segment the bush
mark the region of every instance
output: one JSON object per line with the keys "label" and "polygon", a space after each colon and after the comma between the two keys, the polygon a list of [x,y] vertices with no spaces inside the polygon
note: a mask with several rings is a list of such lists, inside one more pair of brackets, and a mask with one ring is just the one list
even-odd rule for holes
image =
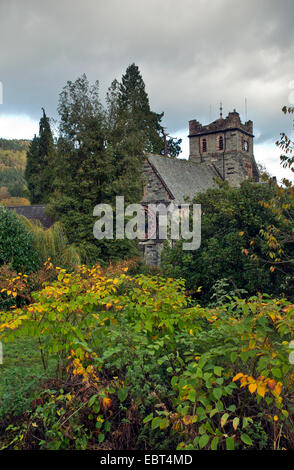
{"label": "bush", "polygon": [[44,283],[51,281],[57,277],[57,271],[50,261],[48,261],[38,270],[28,275],[15,271],[6,265],[0,266],[0,286],[1,298],[0,307],[2,311],[12,307],[20,307],[32,303],[33,301],[32,293],[41,289]]}
{"label": "bush", "polygon": [[40,259],[39,255],[34,247],[34,243],[32,235],[28,231],[13,211],[9,210],[2,206],[0,206],[0,266],[7,264],[17,271],[21,271],[25,273],[30,273],[37,270],[40,266]]}
{"label": "bush", "polygon": [[[264,206],[261,202],[270,200],[274,193],[273,187],[268,184],[256,184],[246,181],[238,188],[231,188],[225,185],[217,189],[212,189],[196,197],[195,202],[201,204],[202,215],[201,220],[201,245],[199,249],[194,251],[182,251],[182,241],[175,242],[172,248],[166,246],[161,254],[162,268],[165,275],[174,277],[185,278],[188,289],[195,292],[195,287],[202,286],[202,292],[196,295],[203,305],[207,305],[213,292],[213,287],[218,280],[226,279],[228,283],[228,290],[246,290],[250,296],[260,292],[281,296],[293,296],[292,284],[285,287],[285,272],[280,268],[273,271],[269,269],[268,253],[269,249],[266,239],[262,236],[261,229],[265,230],[274,223],[279,227],[281,223],[269,208]],[[286,240],[282,247],[288,255],[293,254],[293,246],[288,244]],[[287,274],[294,273],[293,264],[289,266]]]}
{"label": "bush", "polygon": [[44,229],[41,223],[37,221],[32,221],[20,215],[20,218],[27,229],[33,236],[35,248],[39,254],[43,262],[46,262],[49,258],[54,266],[65,267],[63,268],[72,269],[81,264],[81,259],[80,250],[72,244],[69,244],[67,236],[63,225],[59,222],[57,222],[47,229]]}
{"label": "bush", "polygon": [[294,371],[289,361],[290,343],[294,330],[294,306],[285,300],[275,300],[265,296],[253,297],[246,300],[232,298],[226,303],[210,308],[193,305],[185,293],[183,281],[156,277],[126,275],[127,267],[122,268],[125,272],[113,277],[106,276],[98,266],[90,268],[82,266],[78,271],[70,274],[61,269],[56,280],[34,295],[34,303],[25,308],[3,313],[0,318],[1,339],[8,341],[27,335],[38,340],[44,368],[48,368],[48,358],[58,356],[57,376],[34,401],[18,426],[9,427],[3,437],[6,448],[29,449],[35,448],[48,449],[96,448],[119,449],[212,449],[294,449],[292,434]]}
{"label": "bush", "polygon": [[5,186],[1,186],[0,189],[0,196],[1,204],[3,199],[7,199],[11,197],[11,194],[9,192],[7,187]]}

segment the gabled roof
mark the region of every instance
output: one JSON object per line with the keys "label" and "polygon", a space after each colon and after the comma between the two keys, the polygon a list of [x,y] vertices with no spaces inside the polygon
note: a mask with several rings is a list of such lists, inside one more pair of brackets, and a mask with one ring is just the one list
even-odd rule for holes
{"label": "gabled roof", "polygon": [[207,189],[217,187],[215,179],[219,177],[213,167],[210,165],[202,163],[194,163],[188,160],[172,158],[156,155],[148,155],[148,161],[164,184],[176,202],[181,203],[185,202],[186,198],[192,201],[192,200],[198,193],[205,192]]}

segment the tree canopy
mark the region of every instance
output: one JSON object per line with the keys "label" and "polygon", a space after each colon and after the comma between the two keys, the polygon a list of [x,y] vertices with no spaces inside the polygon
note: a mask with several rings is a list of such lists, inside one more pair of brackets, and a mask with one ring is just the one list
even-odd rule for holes
{"label": "tree canopy", "polygon": [[64,224],[70,243],[75,242],[81,249],[85,259],[90,263],[98,259],[107,259],[126,255],[131,248],[129,241],[95,240],[93,233],[94,224],[93,209],[99,203],[113,204],[116,196],[125,193],[117,193],[118,187],[117,176],[120,171],[120,175],[125,177],[119,189],[130,188],[132,175],[126,178],[127,169],[126,161],[124,159],[125,169],[120,165],[119,170],[116,164],[116,156],[112,146],[107,142],[108,135],[105,112],[99,98],[99,83],[90,84],[87,78],[84,74],[74,82],[69,81],[60,94],[58,110],[60,117],[60,136],[58,140],[54,184],[54,192],[49,203],[49,211],[54,218],[59,220]]}
{"label": "tree canopy", "polygon": [[284,273],[278,270],[270,270],[271,263],[268,258],[268,246],[267,242],[260,232],[263,226],[265,230],[273,224],[280,225],[276,215],[262,203],[271,199],[274,194],[274,187],[269,184],[255,184],[245,180],[240,188],[231,188],[226,184],[216,189],[212,189],[195,197],[195,203],[201,204],[202,214],[201,222],[202,226],[201,245],[199,249],[194,251],[182,251],[182,241],[174,242],[174,248],[166,247],[162,255],[162,266],[167,275],[186,278],[188,290],[195,291],[197,287],[202,286],[202,293],[196,295],[204,302],[208,302],[213,292],[213,287],[217,281],[224,279],[228,281],[230,291],[235,290],[236,294],[241,290],[246,290],[249,295],[258,292],[281,294],[290,294],[289,285],[285,284],[285,278]]}

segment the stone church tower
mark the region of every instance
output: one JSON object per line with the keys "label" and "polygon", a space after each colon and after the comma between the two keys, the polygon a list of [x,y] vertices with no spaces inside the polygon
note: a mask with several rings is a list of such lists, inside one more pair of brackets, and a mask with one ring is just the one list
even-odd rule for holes
{"label": "stone church tower", "polygon": [[243,124],[240,119],[239,113],[235,110],[229,113],[227,117],[223,120],[221,107],[220,118],[213,122],[207,125],[202,125],[196,120],[189,121],[190,161],[196,163],[211,165],[220,178],[228,181],[231,186],[239,186],[244,179],[250,178],[254,181],[259,181],[259,174],[253,152],[253,123],[249,120]]}

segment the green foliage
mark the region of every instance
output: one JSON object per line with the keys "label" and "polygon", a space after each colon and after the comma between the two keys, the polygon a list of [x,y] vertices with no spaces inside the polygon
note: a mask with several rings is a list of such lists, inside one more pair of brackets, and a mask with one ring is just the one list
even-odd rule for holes
{"label": "green foliage", "polygon": [[[273,194],[273,187],[268,184],[256,184],[246,181],[238,188],[231,188],[226,185],[217,189],[212,189],[196,197],[195,202],[201,204],[202,215],[201,220],[201,247],[197,250],[189,252],[182,250],[182,241],[174,242],[173,248],[166,247],[161,256],[163,270],[166,274],[186,278],[188,290],[194,291],[196,286],[202,286],[202,292],[198,297],[203,303],[208,303],[213,293],[212,289],[215,282],[225,278],[230,285],[230,290],[241,291],[246,290],[251,295],[260,292],[271,293],[275,295],[290,295],[291,287],[285,288],[284,281],[284,273],[280,271],[270,272],[267,259],[268,246],[260,231],[262,227],[268,227],[275,222],[278,227],[281,223],[276,217],[262,202],[270,199]],[[286,245],[284,249],[293,250],[290,245]],[[249,247],[253,248],[255,252],[249,252]]]}
{"label": "green foliage", "polygon": [[100,203],[115,204],[115,195],[125,195],[126,201],[137,197],[140,184],[136,179],[136,166],[138,162],[136,158],[131,158],[133,154],[120,163],[117,162],[112,148],[107,145],[107,131],[105,125],[105,114],[98,95],[98,82],[91,86],[85,75],[73,82],[68,82],[60,95],[59,112],[61,118],[60,129],[60,136],[57,147],[58,156],[55,171],[55,191],[51,198],[49,210],[53,217],[63,223],[70,243],[75,243],[81,250],[83,257],[87,262],[92,263],[100,259],[112,259],[136,252],[136,244],[127,240],[118,241],[106,240],[96,241],[93,235],[93,228],[95,221],[93,217],[93,208]]}
{"label": "green foliage", "polygon": [[122,133],[123,139],[128,139],[132,134],[141,135],[143,140],[143,150],[152,153],[158,154],[162,148],[162,139],[159,134],[161,129],[160,124],[163,114],[156,114],[150,110],[149,99],[145,89],[145,85],[138,68],[133,62],[126,70],[119,85],[118,104],[118,124]]}
{"label": "green foliage", "polygon": [[138,67],[133,62],[126,70],[125,74],[123,75],[120,84],[115,78],[109,88],[107,95],[107,121],[109,134],[108,141],[112,143],[116,152],[121,159],[123,155],[133,154],[140,157],[144,152],[156,154],[162,153],[166,150],[167,154],[171,156],[177,156],[181,151],[180,145],[182,140],[169,137],[166,142],[166,149],[164,149],[164,140],[163,135],[166,135],[161,123],[164,113],[159,114],[151,111],[149,101],[148,95],[145,89],[145,85]]}
{"label": "green foliage", "polygon": [[4,206],[0,206],[0,266],[7,264],[11,265],[11,267],[17,271],[22,271],[26,273],[30,273],[38,269],[40,265],[40,257],[34,247],[33,238],[14,212],[5,208]]}
{"label": "green foliage", "polygon": [[30,144],[30,140],[20,139],[5,139],[1,138],[0,141],[0,151],[7,151],[5,150],[16,152],[22,152],[27,150]]}
{"label": "green foliage", "polygon": [[[276,181],[271,179],[268,175],[264,177],[272,187],[272,196],[267,200],[263,201],[263,206],[267,208],[274,215],[275,219],[274,223],[267,227],[262,227],[260,233],[267,245],[267,250],[266,255],[269,268],[273,273],[276,270],[284,274],[283,285],[286,292],[290,292],[293,284],[294,236],[294,227],[293,223],[294,209],[294,189],[293,182],[287,179],[283,179],[283,185],[278,185]],[[284,167],[288,167],[292,172],[294,171],[293,142],[285,133],[282,133],[280,140],[276,142],[279,148],[284,152],[280,157],[281,163]],[[281,110],[286,114],[293,114],[294,107],[285,107]]]}
{"label": "green foliage", "polygon": [[244,289],[233,289],[228,279],[218,279],[212,287],[211,292],[211,298],[208,306],[220,306],[225,303],[229,301],[233,300],[234,297],[239,297],[242,295],[246,296],[248,292]]}
{"label": "green foliage", "polygon": [[24,171],[21,169],[12,167],[12,168],[7,167],[0,171],[0,187],[7,187],[9,192],[12,197],[21,197],[27,195],[27,191],[26,182],[24,176]]}
{"label": "green foliage", "polygon": [[[109,278],[97,266],[90,269],[82,266],[79,271],[69,274],[60,269],[56,280],[34,295],[35,302],[23,309],[16,309],[1,315],[0,328],[1,340],[12,341],[25,335],[38,339],[44,368],[48,368],[48,358],[58,356],[57,382],[35,399],[36,404],[19,425],[8,428],[3,439],[4,448],[45,448],[49,449],[102,448],[104,442],[112,449],[153,448],[184,449],[292,449],[294,445],[291,436],[293,413],[293,365],[289,363],[290,341],[294,333],[293,305],[284,300],[274,300],[267,297],[252,297],[245,301],[236,297],[217,307],[205,308],[193,304],[185,294],[183,282],[157,277],[121,275]],[[36,431],[40,440],[36,443]]]}
{"label": "green foliage", "polygon": [[[33,203],[48,202],[48,210],[53,219],[61,222],[64,226],[70,243],[76,243],[82,254],[83,261],[91,264],[111,259],[115,260],[138,255],[138,245],[135,241],[123,240],[96,240],[93,235],[93,209],[97,204],[104,203],[115,206],[115,196],[120,195],[125,197],[125,204],[141,202],[142,194],[142,168],[144,160],[142,157],[145,152],[159,153],[163,146],[161,120],[163,115],[151,111],[144,82],[137,66],[133,63],[127,69],[120,83],[114,79],[107,94],[107,110],[102,106],[99,96],[99,86],[97,81],[91,86],[85,74],[73,82],[69,80],[60,94],[58,108],[60,118],[59,133],[56,149],[54,147],[49,121],[44,111],[40,123],[40,133],[31,143],[27,158],[26,176]],[[171,154],[176,155],[180,152],[180,142],[171,138],[168,142],[168,148]]]}
{"label": "green foliage", "polygon": [[[284,168],[289,167],[293,173],[294,169],[293,164],[294,164],[293,149],[293,142],[289,136],[284,132],[280,134],[280,140],[276,141],[276,145],[283,151],[283,155],[279,158],[281,158],[281,162]],[[293,115],[294,111],[294,107],[290,106],[284,106],[281,111],[285,114]]]}
{"label": "green foliage", "polygon": [[24,173],[26,162],[26,151],[30,143],[29,141],[0,139],[0,187],[6,187],[12,197],[26,197],[28,193],[26,182],[24,177]]}
{"label": "green foliage", "polygon": [[[174,137],[169,137],[167,141],[167,148],[166,150],[167,156],[174,157],[176,157],[182,152],[181,147],[182,139],[172,138]],[[159,153],[164,154],[165,154],[164,149]]]}
{"label": "green foliage", "polygon": [[41,223],[29,220],[25,217],[20,216],[22,222],[33,236],[34,240],[34,245],[41,258],[42,262],[44,262],[50,259],[54,266],[58,266],[66,268],[73,268],[81,264],[81,257],[78,249],[73,245],[69,244],[64,228],[60,222],[57,222],[48,229],[44,229]]}
{"label": "green foliage", "polygon": [[128,68],[126,73],[122,78],[122,83],[114,80],[108,90],[106,99],[107,103],[106,117],[107,139],[107,147],[112,156],[112,164],[115,170],[112,185],[112,189],[116,195],[124,195],[126,203],[134,203],[140,201],[142,196],[142,180],[141,176],[142,168],[142,156],[148,141],[148,134],[150,122],[150,116],[154,117],[150,110],[148,96],[146,92],[144,83],[137,67],[134,64]]}

